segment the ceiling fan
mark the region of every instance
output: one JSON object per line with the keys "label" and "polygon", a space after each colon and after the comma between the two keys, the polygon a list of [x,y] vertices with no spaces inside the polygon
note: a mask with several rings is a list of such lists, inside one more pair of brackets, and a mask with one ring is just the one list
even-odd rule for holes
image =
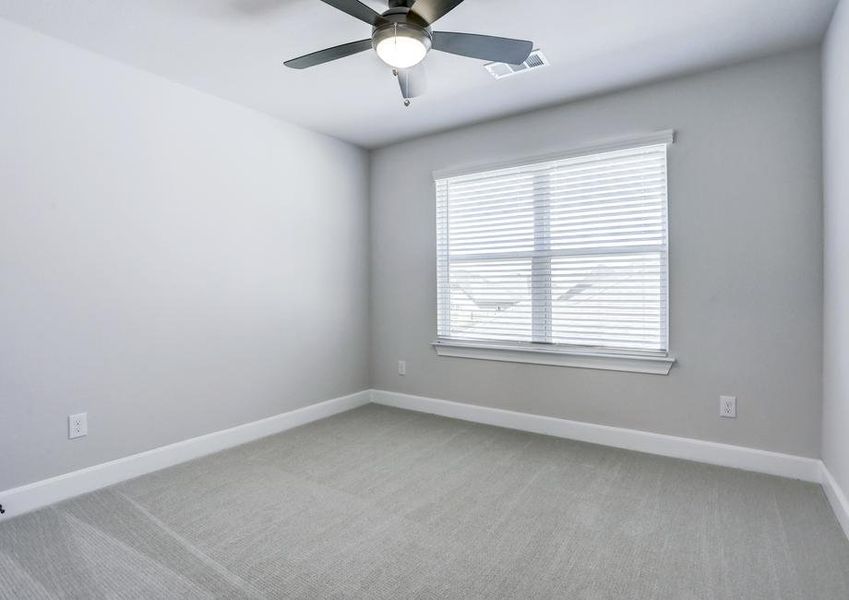
{"label": "ceiling fan", "polygon": [[410,106],[410,99],[424,93],[426,75],[421,64],[430,49],[493,62],[520,64],[528,58],[533,48],[531,41],[465,33],[432,31],[431,25],[460,4],[464,0],[389,0],[389,9],[381,14],[357,0],[321,0],[326,3],[372,26],[371,37],[311,53],[285,62],[286,66],[297,69],[304,69],[373,49],[384,63],[390,66],[398,79],[405,106]]}

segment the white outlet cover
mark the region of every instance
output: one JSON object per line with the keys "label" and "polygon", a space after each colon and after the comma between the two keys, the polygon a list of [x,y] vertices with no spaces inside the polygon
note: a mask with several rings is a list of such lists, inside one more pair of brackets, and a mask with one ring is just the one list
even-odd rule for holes
{"label": "white outlet cover", "polygon": [[734,396],[720,396],[720,416],[724,418],[737,418],[737,398]]}
{"label": "white outlet cover", "polygon": [[399,361],[398,362],[398,374],[404,376],[402,375],[406,375],[406,361],[401,360]]}
{"label": "white outlet cover", "polygon": [[69,432],[68,430],[69,439],[74,439],[86,436],[87,434],[87,413],[77,413],[79,414],[70,415],[68,419],[68,424]]}

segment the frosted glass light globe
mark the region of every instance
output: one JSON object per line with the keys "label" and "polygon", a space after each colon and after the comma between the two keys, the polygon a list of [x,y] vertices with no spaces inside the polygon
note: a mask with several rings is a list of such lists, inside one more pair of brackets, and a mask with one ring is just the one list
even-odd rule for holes
{"label": "frosted glass light globe", "polygon": [[423,60],[427,53],[427,48],[420,40],[404,36],[394,36],[383,40],[377,44],[376,51],[379,57],[390,66],[400,69],[405,69],[414,66]]}
{"label": "frosted glass light globe", "polygon": [[430,37],[424,29],[394,24],[377,30],[374,35],[373,42],[375,50],[381,60],[391,67],[398,69],[405,69],[415,66],[424,59],[431,47]]}

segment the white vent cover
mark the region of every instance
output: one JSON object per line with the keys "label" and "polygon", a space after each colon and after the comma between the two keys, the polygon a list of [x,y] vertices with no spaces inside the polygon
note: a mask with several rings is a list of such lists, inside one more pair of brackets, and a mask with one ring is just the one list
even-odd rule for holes
{"label": "white vent cover", "polygon": [[549,61],[544,55],[541,50],[534,50],[530,55],[526,61],[520,64],[512,65],[504,63],[489,63],[484,66],[490,74],[496,79],[500,79],[524,72],[544,67],[550,65]]}

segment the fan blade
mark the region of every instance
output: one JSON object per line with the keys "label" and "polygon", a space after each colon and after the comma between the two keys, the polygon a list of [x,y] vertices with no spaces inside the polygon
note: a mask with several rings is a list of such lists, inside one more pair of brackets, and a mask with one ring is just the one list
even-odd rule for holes
{"label": "fan blade", "polygon": [[463,2],[463,0],[416,0],[413,5],[412,9],[414,13],[420,17],[428,24],[432,24]]}
{"label": "fan blade", "polygon": [[466,33],[444,32],[434,32],[432,39],[432,48],[444,52],[495,62],[501,62],[509,64],[520,64],[528,58],[533,48],[533,43],[529,41]]}
{"label": "fan blade", "polygon": [[400,69],[397,74],[402,96],[405,100],[423,95],[425,93],[427,85],[427,72],[423,62],[409,69]]}
{"label": "fan blade", "polygon": [[304,69],[342,58],[368,50],[372,48],[372,39],[366,39],[364,40],[356,41],[311,53],[294,59],[289,60],[284,63],[287,67],[298,69]]}
{"label": "fan blade", "polygon": [[331,6],[371,25],[375,25],[382,20],[381,15],[369,7],[357,0],[321,0]]}

